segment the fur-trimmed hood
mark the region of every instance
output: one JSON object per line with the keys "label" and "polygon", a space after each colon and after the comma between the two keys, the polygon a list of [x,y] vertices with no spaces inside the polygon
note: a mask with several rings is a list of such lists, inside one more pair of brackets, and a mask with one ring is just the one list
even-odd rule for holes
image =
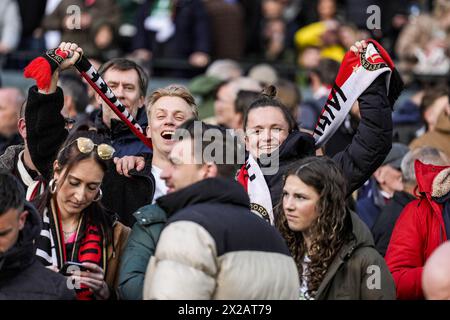
{"label": "fur-trimmed hood", "polygon": [[434,179],[432,185],[432,194],[431,192],[432,197],[439,198],[444,196],[450,192],[450,167],[447,168],[439,172]]}
{"label": "fur-trimmed hood", "polygon": [[418,191],[423,194],[423,193],[435,198],[438,198],[442,197],[450,192],[450,166],[438,166],[429,164],[425,164],[416,159],[415,164],[415,169],[418,187]]}

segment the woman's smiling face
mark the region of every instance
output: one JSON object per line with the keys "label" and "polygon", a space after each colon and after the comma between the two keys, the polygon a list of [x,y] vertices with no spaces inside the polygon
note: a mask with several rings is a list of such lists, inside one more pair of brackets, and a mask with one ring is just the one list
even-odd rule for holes
{"label": "woman's smiling face", "polygon": [[252,109],[249,113],[246,128],[246,147],[253,157],[258,158],[263,154],[269,154],[278,148],[287,139],[289,132],[289,126],[285,118],[283,112],[278,108],[269,106],[267,107],[260,107]]}

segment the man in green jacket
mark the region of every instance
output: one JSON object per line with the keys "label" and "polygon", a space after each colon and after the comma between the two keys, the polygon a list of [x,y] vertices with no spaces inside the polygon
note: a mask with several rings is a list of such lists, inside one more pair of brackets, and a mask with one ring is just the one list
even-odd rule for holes
{"label": "man in green jacket", "polygon": [[133,227],[122,257],[119,275],[119,284],[118,289],[120,299],[129,300],[143,300],[143,287],[145,274],[150,257],[154,255],[157,241],[164,226],[167,220],[167,214],[156,204],[151,204],[143,207],[133,214],[136,219],[136,222]]}

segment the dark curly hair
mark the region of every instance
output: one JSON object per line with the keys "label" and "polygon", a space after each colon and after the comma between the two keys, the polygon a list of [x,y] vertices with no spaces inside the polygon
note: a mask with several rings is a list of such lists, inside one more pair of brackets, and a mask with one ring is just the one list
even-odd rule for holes
{"label": "dark curly hair", "polygon": [[292,231],[289,227],[283,209],[283,198],[276,208],[277,214],[276,225],[285,240],[296,263],[301,278],[303,274],[302,263],[306,253],[309,258],[307,284],[308,289],[307,293],[310,297],[314,297],[329,267],[344,243],[352,239],[350,216],[345,208],[346,182],[340,170],[333,160],[326,157],[306,157],[294,163],[286,175],[283,186],[288,176],[296,176],[304,183],[313,188],[319,195],[319,199],[316,205],[319,214],[308,231],[311,236],[311,246],[308,251],[302,232]]}

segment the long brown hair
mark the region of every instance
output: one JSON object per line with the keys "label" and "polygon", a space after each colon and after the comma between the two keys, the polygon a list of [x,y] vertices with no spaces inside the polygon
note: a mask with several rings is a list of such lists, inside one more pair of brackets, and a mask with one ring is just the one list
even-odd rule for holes
{"label": "long brown hair", "polygon": [[281,200],[276,209],[277,213],[276,225],[286,242],[297,265],[300,277],[304,274],[302,265],[305,255],[308,254],[310,261],[308,265],[308,295],[313,298],[332,262],[344,243],[350,239],[352,234],[350,229],[351,225],[348,221],[349,217],[345,208],[346,182],[338,166],[330,159],[326,157],[306,157],[293,165],[285,177],[284,185],[288,176],[296,176],[304,183],[313,188],[320,196],[316,206],[319,215],[310,228],[311,240],[311,247],[308,251],[302,232],[295,232],[290,229],[283,211],[283,200]]}
{"label": "long brown hair", "polygon": [[[103,172],[106,172],[109,166],[112,165],[112,160],[103,160],[98,156],[96,147],[91,153],[83,153],[78,150],[75,140],[81,137],[88,138],[92,140],[94,144],[110,143],[110,141],[104,136],[93,130],[83,130],[82,128],[78,131],[74,131],[68,137],[61,147],[57,155],[56,160],[58,159],[59,171],[66,169],[58,184],[63,184],[72,168],[81,161],[90,158],[94,159],[97,164],[99,165]],[[100,202],[96,202],[94,201],[86,208],[83,211],[90,223],[100,228],[106,237],[107,243],[112,242],[112,226],[116,218],[113,213],[107,212]],[[36,207],[42,215],[52,196],[48,187],[46,192],[34,201]],[[81,235],[84,231],[83,229]]]}

